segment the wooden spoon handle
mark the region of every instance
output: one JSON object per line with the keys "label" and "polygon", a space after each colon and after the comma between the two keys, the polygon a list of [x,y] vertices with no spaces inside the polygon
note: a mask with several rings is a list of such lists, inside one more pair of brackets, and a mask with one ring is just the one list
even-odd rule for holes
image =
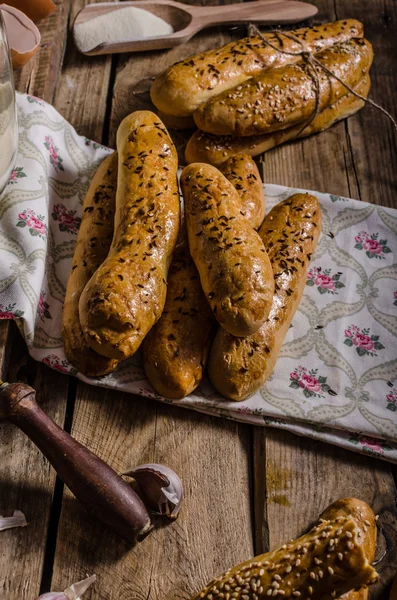
{"label": "wooden spoon handle", "polygon": [[54,423],[40,408],[35,401],[35,390],[26,384],[15,383],[4,386],[0,393],[0,415],[11,421],[23,431],[43,453],[55,469],[61,479],[90,513],[109,526],[116,532],[132,541],[143,539],[152,529],[151,521],[145,506],[131,487],[107,464]]}
{"label": "wooden spoon handle", "polygon": [[190,6],[186,9],[193,15],[194,20],[191,25],[196,26],[201,25],[200,29],[209,25],[235,24],[233,23],[248,22],[258,24],[262,23],[278,25],[278,24],[300,22],[313,16],[317,13],[318,9],[311,4],[294,0],[256,0],[256,1],[214,6]]}

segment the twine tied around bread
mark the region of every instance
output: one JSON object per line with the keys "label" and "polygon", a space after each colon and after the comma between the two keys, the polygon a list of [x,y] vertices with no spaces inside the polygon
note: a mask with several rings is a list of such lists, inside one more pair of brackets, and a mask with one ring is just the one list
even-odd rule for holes
{"label": "twine tied around bread", "polygon": [[[297,136],[298,137],[302,131],[308,127],[320,112],[320,78],[316,66],[342,84],[351,94],[374,107],[386,115],[392,123],[397,133],[397,123],[393,116],[384,108],[374,101],[362,95],[356,91],[315,57],[313,53],[305,48],[304,43],[296,36],[291,32],[286,32],[279,30],[273,30],[268,32],[277,35],[281,35],[296,42],[300,45],[301,50],[295,52],[284,50],[272,44],[260,31],[254,24],[248,24],[248,31],[249,36],[257,35],[264,43],[279,53],[291,56],[300,56],[304,62],[309,68],[309,74],[313,81],[315,92],[315,106],[312,114],[304,124]],[[280,44],[283,42],[280,39]]]}

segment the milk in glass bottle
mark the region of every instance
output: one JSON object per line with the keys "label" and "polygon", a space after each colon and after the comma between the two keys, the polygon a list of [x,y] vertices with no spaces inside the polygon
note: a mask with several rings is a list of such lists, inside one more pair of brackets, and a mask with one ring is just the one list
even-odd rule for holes
{"label": "milk in glass bottle", "polygon": [[4,21],[0,9],[0,194],[2,193],[11,175],[16,158],[18,138],[15,99],[15,95],[11,62]]}

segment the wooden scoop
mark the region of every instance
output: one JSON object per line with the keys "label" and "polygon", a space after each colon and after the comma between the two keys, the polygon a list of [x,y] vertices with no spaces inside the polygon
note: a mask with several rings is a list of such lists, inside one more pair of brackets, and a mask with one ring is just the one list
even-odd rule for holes
{"label": "wooden scoop", "polygon": [[156,50],[175,47],[188,41],[191,37],[204,28],[222,25],[234,25],[244,23],[276,25],[300,22],[314,16],[318,11],[317,7],[307,3],[294,0],[262,0],[217,6],[192,6],[169,0],[138,0],[133,2],[108,2],[87,5],[77,15],[74,23],[75,27],[95,18],[131,6],[146,10],[163,19],[173,27],[175,33],[139,40],[127,40],[115,42],[104,41],[88,51],[84,51],[78,44],[78,40],[75,35],[76,45],[79,51],[87,55],[98,55],[102,54]]}
{"label": "wooden scoop", "polygon": [[58,426],[40,409],[35,400],[35,390],[26,384],[20,383],[8,384],[0,381],[0,419],[6,419],[16,425],[27,435],[46,457],[55,469],[61,479],[88,511],[119,534],[133,542],[142,540],[152,529],[151,519],[142,501],[131,487],[108,465]]}

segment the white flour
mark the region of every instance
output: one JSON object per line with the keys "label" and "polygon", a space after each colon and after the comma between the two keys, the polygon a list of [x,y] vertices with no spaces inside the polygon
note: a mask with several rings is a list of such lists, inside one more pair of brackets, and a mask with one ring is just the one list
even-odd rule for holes
{"label": "white flour", "polygon": [[14,97],[12,87],[10,83],[0,84],[0,193],[2,192],[10,176],[14,165],[14,161],[17,150],[17,132]]}
{"label": "white flour", "polygon": [[88,52],[103,42],[111,42],[134,41],[170,34],[174,31],[171,25],[161,18],[145,10],[131,6],[115,10],[110,13],[97,16],[80,24],[75,25],[74,30],[74,35],[76,43],[82,52]]}

